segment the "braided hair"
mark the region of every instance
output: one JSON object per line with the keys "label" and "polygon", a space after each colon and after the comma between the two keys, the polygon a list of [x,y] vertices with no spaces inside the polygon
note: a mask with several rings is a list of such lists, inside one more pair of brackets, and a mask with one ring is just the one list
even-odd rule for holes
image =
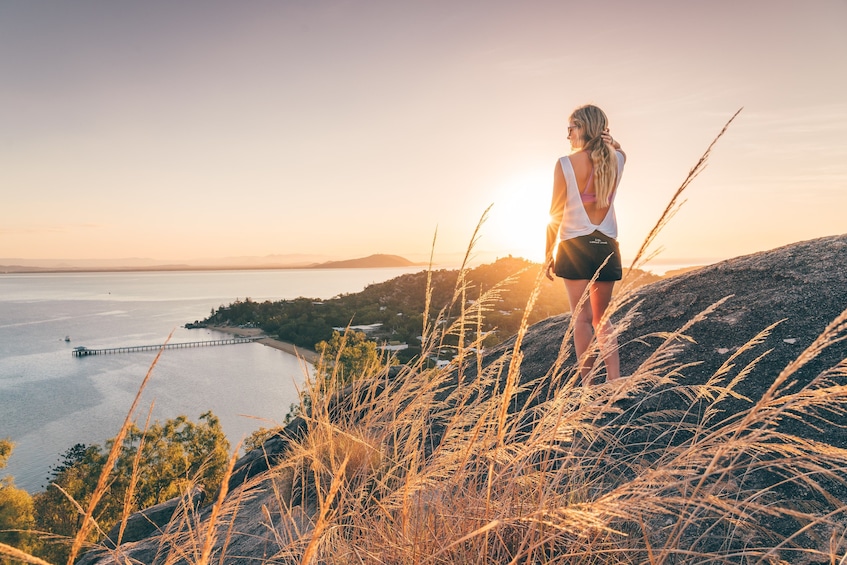
{"label": "braided hair", "polygon": [[595,169],[594,180],[597,202],[599,207],[604,208],[609,207],[611,196],[616,186],[617,166],[617,155],[611,146],[603,142],[601,135],[608,127],[608,120],[606,114],[599,108],[593,105],[585,105],[575,110],[570,117],[571,122],[580,127],[583,144],[582,148],[590,157]]}

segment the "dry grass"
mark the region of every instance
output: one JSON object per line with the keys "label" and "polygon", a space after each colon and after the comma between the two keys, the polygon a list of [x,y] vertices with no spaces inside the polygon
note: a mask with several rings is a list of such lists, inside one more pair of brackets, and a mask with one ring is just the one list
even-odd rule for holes
{"label": "dry grass", "polygon": [[[674,354],[685,334],[673,332],[632,377],[621,383],[587,388],[572,386],[572,367],[554,376],[560,387],[531,407],[513,404],[521,388],[519,350],[470,381],[448,369],[433,371],[414,366],[375,393],[375,381],[360,381],[350,398],[362,399],[331,419],[311,418],[305,439],[295,445],[276,471],[290,470],[301,498],[281,501],[281,509],[301,508],[312,517],[307,535],[286,540],[276,558],[286,562],[321,563],[675,563],[802,562],[801,556],[828,561],[843,552],[841,502],[827,491],[827,485],[843,483],[847,459],[846,451],[779,433],[775,424],[784,417],[819,413],[844,404],[847,388],[834,382],[844,374],[843,366],[794,394],[768,394],[741,414],[725,417],[719,409],[751,368],[726,369],[703,386],[678,385]],[[682,401],[684,409],[648,412],[629,422],[622,420],[616,398],[643,399],[669,389]],[[779,487],[789,482],[804,487],[819,506],[804,509],[780,498]],[[367,453],[380,452],[350,475],[346,469],[364,444]],[[767,527],[776,519],[796,522],[794,537]],[[809,349],[814,352],[844,336],[828,331]],[[348,447],[346,452],[325,456],[327,443]],[[782,478],[762,488],[758,478],[764,473]],[[640,436],[653,438],[637,445],[631,440]],[[767,334],[767,330],[749,343],[752,348]],[[810,546],[805,537],[826,542]],[[333,412],[328,402],[321,415]]]}
{"label": "dry grass", "polygon": [[[156,563],[230,563],[239,558],[229,550],[239,532],[235,522],[246,500],[269,490],[272,494],[253,521],[264,523],[263,541],[274,549],[258,562],[316,564],[532,564],[847,563],[844,494],[847,481],[847,450],[783,433],[778,423],[789,418],[824,422],[845,415],[847,359],[798,389],[788,387],[796,371],[826,348],[847,339],[847,311],[834,321],[814,343],[777,376],[768,392],[738,413],[723,412],[726,401],[742,399],[736,389],[767,352],[745,366],[735,366],[741,354],[757,349],[774,328],[764,328],[701,385],[682,385],[680,375],[692,367],[677,360],[691,326],[703,322],[722,304],[716,303],[680,327],[659,336],[661,341],[628,379],[606,384],[579,387],[568,331],[549,373],[534,383],[521,378],[522,342],[527,330],[526,318],[509,353],[484,365],[475,351],[483,347],[473,330],[507,284],[491,290],[469,305],[467,279],[459,276],[452,305],[435,316],[424,315],[424,355],[390,378],[387,368],[354,382],[341,396],[325,384],[337,381],[320,374],[306,382],[312,400],[304,433],[271,470],[217,500],[212,519],[202,520],[187,507],[161,537]],[[456,359],[447,368],[429,369],[422,360],[448,343],[456,344]],[[637,313],[637,305],[617,325],[621,332]],[[632,297],[625,290],[615,299],[615,308],[628,303]],[[115,563],[132,562],[116,549],[110,555]],[[662,408],[646,409],[657,397],[663,399]],[[592,376],[602,381],[602,367],[594,366]],[[788,488],[803,494],[786,498]]]}

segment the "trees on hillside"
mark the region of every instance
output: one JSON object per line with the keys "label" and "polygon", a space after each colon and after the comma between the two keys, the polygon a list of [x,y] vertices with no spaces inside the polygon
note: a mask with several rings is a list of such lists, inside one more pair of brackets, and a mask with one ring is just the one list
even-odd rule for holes
{"label": "trees on hillside", "polygon": [[[210,411],[201,415],[198,424],[181,415],[162,424],[155,422],[146,432],[133,427],[125,442],[125,448],[116,465],[116,474],[127,476],[138,475],[133,502],[137,508],[147,508],[183,494],[194,484],[198,484],[208,493],[213,493],[219,488],[228,460],[229,443],[216,416]],[[141,451],[137,468],[132,467],[140,446]]]}
{"label": "trees on hillside", "polygon": [[[20,549],[30,553],[35,547],[36,539],[26,531],[34,526],[33,503],[32,499],[26,491],[16,488],[12,477],[4,477],[0,482],[0,542]],[[14,447],[13,443],[7,439],[0,439],[0,470],[5,467]],[[5,565],[13,563],[10,559],[0,556],[0,564]]]}
{"label": "trees on hillside", "polygon": [[[51,562],[58,563],[66,561],[68,549],[66,540],[73,539],[82,524],[83,515],[78,510],[75,502],[83,508],[87,507],[101,471],[106,461],[106,456],[97,445],[75,444],[63,454],[59,464],[52,470],[49,487],[44,491],[34,495],[36,529],[42,532],[51,534],[51,538],[45,539],[37,554]],[[115,514],[113,496],[106,496],[93,516],[98,523],[103,523]],[[72,502],[67,496],[74,497]]]}
{"label": "trees on hillside", "polygon": [[[441,270],[408,274],[383,282],[370,285],[361,292],[341,295],[323,300],[302,297],[291,300],[256,302],[249,299],[218,308],[203,322],[212,325],[250,325],[262,328],[268,334],[301,347],[314,348],[318,342],[331,342],[334,327],[381,324],[380,329],[369,337],[376,342],[395,341],[408,343],[409,349],[397,354],[401,363],[420,353],[419,337],[423,329],[423,316],[427,301],[427,286],[430,294],[429,322],[433,321],[440,311],[453,302],[459,270]],[[475,300],[492,288],[509,279],[496,301],[488,306],[480,329],[490,335],[486,346],[507,338],[517,332],[526,303],[536,284],[540,266],[519,258],[507,257],[462,273],[467,285],[464,297],[469,301]],[[561,287],[544,279],[530,319],[530,323],[567,311],[567,295]]]}
{"label": "trees on hillside", "polygon": [[[530,324],[569,311],[566,293],[560,282],[550,281],[540,275],[541,266],[524,259],[509,256],[488,264],[464,271],[445,269],[406,274],[384,282],[368,285],[362,292],[341,295],[323,300],[302,297],[291,300],[256,302],[248,299],[217,308],[203,323],[210,325],[247,325],[260,328],[270,335],[304,348],[315,348],[318,342],[331,342],[333,329],[353,325],[380,325],[378,330],[369,333],[369,339],[377,343],[390,342],[406,343],[408,348],[397,353],[397,362],[406,363],[421,354],[421,336],[424,325],[423,315],[429,298],[427,327],[432,328],[439,315],[446,324],[456,320],[463,309],[475,310],[479,324],[467,328],[469,332],[481,334],[466,337],[483,337],[484,347],[491,347],[511,337],[518,331],[530,297],[538,291],[526,321]],[[661,278],[639,270],[635,279],[640,286]],[[455,346],[452,336],[445,336],[445,345]]]}
{"label": "trees on hillside", "polygon": [[322,375],[335,386],[342,386],[358,378],[374,374],[382,364],[382,359],[377,351],[375,343],[368,340],[364,332],[348,331],[342,334],[334,330],[329,341],[321,341],[316,346],[316,351],[321,355],[316,369],[318,375]]}
{"label": "trees on hillside", "polygon": [[[216,416],[206,411],[196,424],[183,415],[163,423],[155,422],[144,431],[133,425],[125,437],[120,455],[111,471],[107,488],[93,515],[102,531],[106,531],[119,522],[124,514],[134,512],[182,495],[195,485],[212,495],[220,486],[228,460],[229,443]],[[68,549],[65,540],[73,538],[81,526],[82,517],[77,506],[87,508],[114,440],[110,439],[105,446],[77,444],[66,451],[51,475],[51,486],[34,496],[35,524],[37,530],[54,534],[62,541],[48,540],[36,553],[52,562],[66,561]],[[95,541],[98,536],[95,532],[90,541]]]}

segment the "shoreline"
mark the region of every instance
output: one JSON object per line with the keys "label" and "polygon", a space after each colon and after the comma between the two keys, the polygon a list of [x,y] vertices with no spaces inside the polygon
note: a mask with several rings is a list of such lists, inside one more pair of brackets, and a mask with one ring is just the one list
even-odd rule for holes
{"label": "shoreline", "polygon": [[269,337],[260,328],[236,328],[224,326],[206,326],[206,329],[234,335],[238,337],[262,338],[255,341],[258,343],[288,353],[304,360],[312,365],[316,364],[320,356],[314,351],[309,349],[296,346],[291,343],[282,341]]}
{"label": "shoreline", "polygon": [[279,264],[275,263],[235,264],[226,265],[204,264],[197,265],[185,264],[124,265],[110,266],[104,265],[82,266],[46,266],[7,264],[0,264],[0,274],[55,274],[100,273],[151,272],[229,271],[304,270],[388,269],[407,268],[421,268],[425,269],[430,266],[430,262],[413,262],[401,257],[396,263],[391,261],[368,261],[369,257],[357,259],[335,261]]}

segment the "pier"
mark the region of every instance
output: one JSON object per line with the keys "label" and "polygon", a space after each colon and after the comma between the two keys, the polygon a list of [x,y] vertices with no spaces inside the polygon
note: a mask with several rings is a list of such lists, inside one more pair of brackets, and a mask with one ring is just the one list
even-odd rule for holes
{"label": "pier", "polygon": [[161,349],[176,349],[225,345],[247,343],[251,343],[264,338],[260,337],[239,338],[241,337],[218,340],[200,341],[193,342],[173,343],[154,345],[131,346],[112,348],[91,349],[81,346],[75,347],[72,352],[73,356],[80,357],[95,355],[126,353],[146,351],[157,351]]}

